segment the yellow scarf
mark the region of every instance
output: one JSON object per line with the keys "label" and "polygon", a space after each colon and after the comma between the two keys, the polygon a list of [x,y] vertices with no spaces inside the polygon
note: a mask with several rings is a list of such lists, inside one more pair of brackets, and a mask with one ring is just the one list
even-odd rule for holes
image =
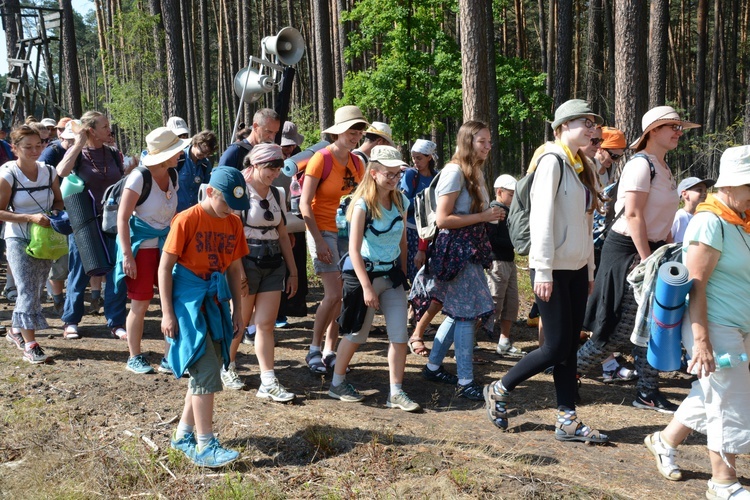
{"label": "yellow scarf", "polygon": [[555,144],[562,148],[566,155],[568,159],[569,164],[575,169],[576,174],[580,174],[584,169],[582,161],[578,155],[574,156],[570,150],[565,144],[556,139]]}
{"label": "yellow scarf", "polygon": [[716,196],[711,196],[704,202],[699,204],[696,209],[696,213],[703,212],[710,212],[715,214],[725,220],[727,223],[739,226],[747,233],[750,233],[750,211],[746,211],[744,215],[744,219],[738,215],[735,211],[731,209]]}

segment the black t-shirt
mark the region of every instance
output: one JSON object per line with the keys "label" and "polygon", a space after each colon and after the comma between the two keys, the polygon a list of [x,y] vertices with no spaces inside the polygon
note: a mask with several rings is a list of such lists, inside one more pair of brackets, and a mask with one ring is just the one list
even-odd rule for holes
{"label": "black t-shirt", "polygon": [[510,238],[506,220],[498,221],[498,224],[487,224],[489,238],[492,249],[491,255],[493,260],[508,262],[513,262],[515,257],[514,248]]}

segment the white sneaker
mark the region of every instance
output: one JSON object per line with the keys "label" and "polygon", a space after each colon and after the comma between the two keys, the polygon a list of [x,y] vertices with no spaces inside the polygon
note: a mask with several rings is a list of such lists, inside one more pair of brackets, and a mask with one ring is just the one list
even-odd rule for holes
{"label": "white sneaker", "polygon": [[264,399],[271,399],[277,402],[287,402],[293,400],[296,395],[288,391],[287,391],[275,377],[273,383],[269,385],[261,384],[256,394],[256,397]]}
{"label": "white sneaker", "polygon": [[222,366],[221,373],[221,379],[223,384],[225,388],[233,390],[240,390],[244,389],[245,385],[243,381],[240,378],[236,371],[236,366],[234,362],[230,363],[228,368],[226,371]]}
{"label": "white sneaker", "polygon": [[682,474],[679,468],[675,463],[676,449],[669,447],[661,440],[659,431],[646,436],[644,443],[648,449],[653,455],[656,461],[657,468],[660,474],[667,479],[673,481],[678,481],[682,479]]}

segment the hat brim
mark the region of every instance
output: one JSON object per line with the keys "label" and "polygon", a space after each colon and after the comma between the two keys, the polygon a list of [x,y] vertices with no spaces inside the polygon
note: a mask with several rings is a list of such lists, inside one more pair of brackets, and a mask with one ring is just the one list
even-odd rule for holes
{"label": "hat brim", "polygon": [[155,154],[149,153],[142,157],[141,162],[144,166],[153,166],[162,163],[171,158],[186,148],[191,143],[191,139],[178,139],[178,141],[168,148]]}
{"label": "hat brim", "polygon": [[680,192],[683,190],[689,190],[698,185],[702,184],[706,186],[706,188],[710,188],[716,184],[716,181],[715,181],[711,179],[702,179],[680,190]]}
{"label": "hat brim", "polygon": [[369,130],[371,131],[367,131],[367,133],[376,135],[384,139],[388,142],[391,147],[396,147],[394,141],[389,137],[377,131]]}
{"label": "hat brim", "polygon": [[736,187],[750,184],[750,173],[734,173],[722,174],[720,173],[718,178],[714,185],[714,187],[718,188],[723,187]]}
{"label": "hat brim", "polygon": [[73,140],[76,138],[76,134],[71,131],[73,130],[69,131],[65,131],[60,134],[60,138],[62,139],[69,140]]}
{"label": "hat brim", "polygon": [[683,130],[687,130],[701,127],[701,125],[691,122],[675,119],[662,119],[656,120],[650,124],[638,139],[630,145],[630,149],[638,149],[641,145],[645,138],[648,133],[654,129],[660,126],[672,123],[673,124],[680,124],[683,126]]}
{"label": "hat brim", "polygon": [[356,118],[339,123],[332,126],[322,131],[324,133],[329,134],[333,134],[338,135],[343,133],[350,129],[351,127],[359,123],[365,124],[365,126],[369,126],[369,124],[365,119]]}
{"label": "hat brim", "polygon": [[182,127],[178,127],[171,130],[177,135],[177,136],[185,134],[190,135],[190,131],[186,128]]}
{"label": "hat brim", "polygon": [[557,129],[561,125],[570,121],[585,117],[593,116],[596,125],[603,125],[604,121],[602,117],[594,113],[580,113],[582,114],[577,114],[560,118],[560,119],[549,122],[553,130]]}
{"label": "hat brim", "polygon": [[400,160],[377,160],[371,159],[370,162],[373,163],[378,163],[383,165],[387,167],[396,167],[407,166],[408,168],[408,164]]}

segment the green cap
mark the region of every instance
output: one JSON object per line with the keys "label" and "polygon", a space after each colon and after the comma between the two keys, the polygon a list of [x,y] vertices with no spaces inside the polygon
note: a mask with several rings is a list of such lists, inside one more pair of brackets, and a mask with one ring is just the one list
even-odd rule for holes
{"label": "green cap", "polygon": [[593,115],[596,125],[603,125],[603,119],[600,115],[595,114],[587,102],[580,99],[572,99],[565,102],[558,107],[555,112],[555,118],[551,125],[552,129],[554,130],[562,124],[575,119]]}

